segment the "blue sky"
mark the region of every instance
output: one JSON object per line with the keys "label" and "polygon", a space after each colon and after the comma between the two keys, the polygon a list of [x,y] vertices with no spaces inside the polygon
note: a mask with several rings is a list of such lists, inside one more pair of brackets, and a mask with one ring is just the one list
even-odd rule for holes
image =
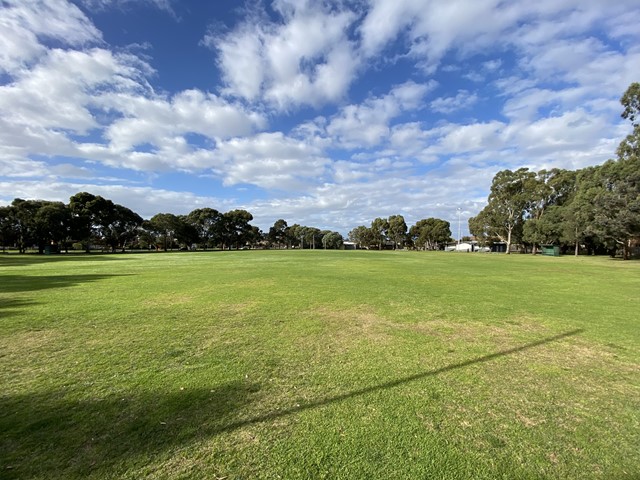
{"label": "blue sky", "polygon": [[504,168],[582,168],[614,157],[617,144],[629,130],[621,117],[619,99],[630,83],[640,80],[640,3],[636,0],[449,0],[302,0],[250,1],[246,2],[155,0],[5,0],[0,2],[0,205],[17,197],[67,201],[77,191],[90,191],[132,208],[146,219],[159,212],[182,214],[207,205],[222,211],[243,207],[254,214],[254,224],[266,230],[278,219],[345,233],[380,216],[403,214],[408,224],[432,216],[449,220],[456,232],[459,208],[465,234],[467,218],[483,208],[493,175]]}

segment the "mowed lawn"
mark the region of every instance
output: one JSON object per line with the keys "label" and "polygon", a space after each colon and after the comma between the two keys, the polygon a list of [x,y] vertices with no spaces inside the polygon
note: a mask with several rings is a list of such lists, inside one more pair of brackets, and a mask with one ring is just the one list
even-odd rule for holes
{"label": "mowed lawn", "polygon": [[241,251],[155,254],[75,255],[51,257],[5,255],[0,258],[0,478],[36,479],[70,478],[346,479],[640,479],[640,262],[599,258],[409,252],[301,251]]}

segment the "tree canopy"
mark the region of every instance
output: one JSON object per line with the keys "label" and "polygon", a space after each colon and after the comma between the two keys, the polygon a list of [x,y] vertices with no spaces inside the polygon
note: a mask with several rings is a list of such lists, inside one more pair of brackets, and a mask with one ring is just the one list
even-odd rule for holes
{"label": "tree canopy", "polygon": [[534,253],[538,244],[572,245],[577,255],[581,244],[590,252],[605,251],[613,255],[620,250],[624,259],[629,258],[632,244],[640,240],[640,84],[632,83],[620,100],[624,108],[621,116],[631,122],[632,132],[623,139],[617,150],[617,159],[608,161],[601,165],[575,171],[557,170],[530,172],[526,167],[515,171],[505,170],[497,173],[493,181],[487,204],[479,214],[469,220],[469,231],[483,242],[501,241],[507,243],[507,253],[512,242],[531,246]]}

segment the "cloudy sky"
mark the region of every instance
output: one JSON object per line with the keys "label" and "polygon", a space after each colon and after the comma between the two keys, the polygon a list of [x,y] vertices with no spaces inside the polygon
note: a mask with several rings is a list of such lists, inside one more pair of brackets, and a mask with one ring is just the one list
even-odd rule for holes
{"label": "cloudy sky", "polygon": [[1,0],[0,5],[0,205],[17,197],[66,201],[79,190],[99,194],[131,208],[146,218],[161,212],[182,214],[205,205],[223,211],[244,207],[254,215],[254,223],[266,231],[278,217],[294,223],[346,232],[379,216],[403,214],[408,224],[433,216],[449,220],[456,231],[459,208],[464,232],[467,218],[483,208],[494,173],[505,168],[580,168],[613,158],[616,146],[629,129],[621,118],[619,99],[631,82],[640,80],[640,2],[633,0],[253,0],[245,2],[186,0]]}

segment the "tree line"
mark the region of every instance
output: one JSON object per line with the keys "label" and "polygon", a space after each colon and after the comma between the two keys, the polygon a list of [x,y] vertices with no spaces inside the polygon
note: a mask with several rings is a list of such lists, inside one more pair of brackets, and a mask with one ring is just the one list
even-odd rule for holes
{"label": "tree line", "polygon": [[349,239],[361,248],[374,248],[381,249],[390,247],[394,249],[407,247],[424,250],[435,250],[443,248],[445,244],[452,241],[449,221],[431,217],[420,220],[408,229],[404,217],[400,215],[393,215],[387,218],[377,218],[372,221],[370,226],[361,225],[350,231],[348,235]]}
{"label": "tree line", "polygon": [[[239,249],[248,247],[321,249],[339,249],[344,247],[344,238],[339,232],[296,224],[289,226],[284,219],[278,219],[266,233],[250,223],[254,217],[247,210],[237,209],[224,213],[212,208],[198,208],[185,215],[159,213],[146,220],[130,209],[103,197],[86,192],[80,192],[70,197],[69,203],[55,201],[14,199],[11,204],[0,208],[0,241],[3,252],[8,247],[16,248],[21,254],[34,247],[40,253],[55,251],[83,250],[87,252],[97,249],[114,252],[129,249],[155,250],[192,249]],[[413,244],[419,248],[436,249],[440,243],[451,241],[450,223],[437,219],[421,220],[408,231],[404,218],[399,214],[386,219],[376,218],[370,228],[361,225],[349,233],[349,238],[360,248],[387,248],[391,240],[394,248]]]}
{"label": "tree line", "polygon": [[343,237],[337,232],[298,225],[288,226],[285,220],[278,220],[267,234],[250,223],[253,219],[252,213],[238,208],[224,213],[212,208],[198,208],[186,215],[177,215],[170,213],[159,213],[146,220],[130,209],[103,197],[86,192],[80,192],[70,197],[69,203],[41,200],[26,200],[15,198],[9,206],[0,207],[0,241],[3,251],[8,247],[15,247],[21,254],[34,247],[40,253],[51,251],[85,250],[100,249],[114,252],[129,249],[165,250],[184,249],[240,249],[249,246],[319,248],[342,248]]}
{"label": "tree line", "polygon": [[621,116],[631,122],[632,131],[618,146],[616,159],[609,160],[601,165],[573,171],[560,169],[542,170],[536,173],[524,167],[514,171],[506,170],[498,172],[493,179],[487,204],[478,215],[469,219],[469,230],[482,245],[500,242],[506,243],[507,254],[512,244],[518,244],[535,253],[539,245],[555,245],[567,250],[572,249],[577,256],[582,246],[588,253],[622,254],[623,259],[629,258],[633,245],[640,245],[640,83],[632,83],[620,100],[624,109]]}

